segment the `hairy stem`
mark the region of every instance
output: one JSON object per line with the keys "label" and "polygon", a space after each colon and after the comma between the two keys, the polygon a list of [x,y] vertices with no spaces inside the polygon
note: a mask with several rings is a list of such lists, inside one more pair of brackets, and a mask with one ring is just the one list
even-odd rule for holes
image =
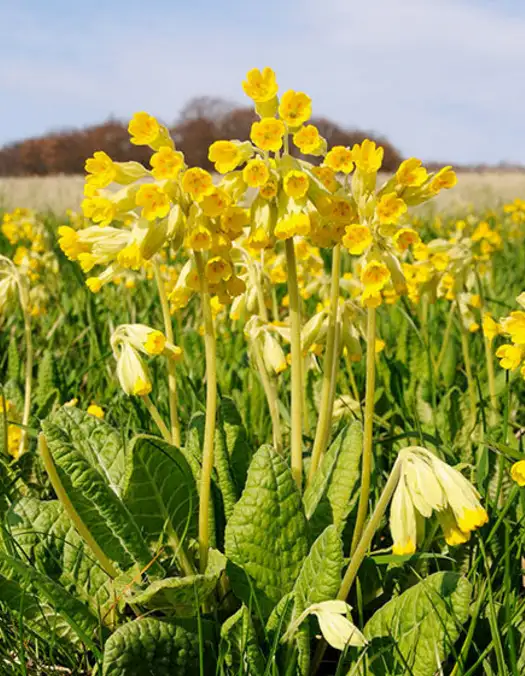
{"label": "hairy stem", "polygon": [[[180,424],[178,412],[178,403],[176,373],[176,365],[174,360],[168,357],[167,361],[169,396],[170,422],[172,443],[179,448],[181,444],[181,437]],[[162,311],[166,338],[169,343],[174,343],[173,328],[165,286],[158,261],[154,261],[154,267],[155,275]]]}
{"label": "hairy stem", "polygon": [[157,426],[164,440],[168,443],[172,444],[172,438],[169,430],[163,420],[157,408],[153,403],[148,395],[145,395],[141,397],[145,405],[153,420]]}
{"label": "hairy stem", "polygon": [[336,328],[338,315],[341,250],[342,245],[338,244],[333,248],[330,305],[329,324],[327,334],[323,371],[322,390],[319,411],[319,416],[312,453],[308,482],[311,482],[328,443],[332,420],[334,393],[337,370],[333,367],[338,356],[336,346]]}
{"label": "hairy stem", "polygon": [[209,545],[209,517],[211,494],[211,478],[214,462],[214,446],[217,403],[216,345],[214,326],[207,280],[205,274],[204,261],[200,252],[195,251],[194,253],[199,279],[204,326],[204,331],[206,363],[206,410],[203,455],[200,485],[199,506],[199,533],[200,567],[201,573],[206,569]]}
{"label": "hairy stem", "polygon": [[367,323],[366,382],[365,406],[364,415],[364,429],[362,463],[360,495],[355,527],[352,540],[351,551],[351,556],[360,541],[368,510],[372,461],[373,420],[374,412],[375,380],[375,351],[376,329],[376,309],[369,306]]}
{"label": "hairy stem", "polygon": [[303,403],[302,380],[302,365],[303,359],[301,345],[301,323],[296,261],[293,236],[285,241],[288,281],[288,288],[291,323],[291,356],[292,360],[291,373],[291,471],[299,490],[302,491],[302,407]]}

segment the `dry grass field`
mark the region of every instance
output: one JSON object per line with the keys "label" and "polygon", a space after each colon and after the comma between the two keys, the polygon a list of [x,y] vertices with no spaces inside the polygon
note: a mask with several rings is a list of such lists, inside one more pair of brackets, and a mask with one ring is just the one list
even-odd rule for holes
{"label": "dry grass field", "polygon": [[[432,204],[434,210],[461,211],[472,207],[476,209],[492,208],[518,197],[525,197],[525,172],[511,171],[490,171],[481,173],[468,172],[459,174],[458,184],[452,191],[443,191]],[[57,176],[10,178],[0,178],[0,208],[10,209],[19,206],[45,211],[50,210],[57,214],[63,213],[67,209],[78,209],[82,198],[83,176]]]}

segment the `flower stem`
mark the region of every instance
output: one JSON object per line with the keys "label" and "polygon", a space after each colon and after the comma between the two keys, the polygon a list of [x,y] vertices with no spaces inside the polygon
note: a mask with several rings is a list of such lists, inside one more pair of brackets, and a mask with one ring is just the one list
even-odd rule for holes
{"label": "flower stem", "polygon": [[476,423],[476,408],[477,404],[476,397],[476,387],[473,376],[469,348],[467,331],[460,318],[460,325],[462,349],[465,366],[465,371],[467,379],[467,384],[469,397],[470,407],[471,427],[474,428]]}
{"label": "flower stem", "polygon": [[[401,464],[398,458],[395,462],[389,477],[384,487],[380,497],[354,552],[351,556],[350,562],[344,576],[336,598],[340,600],[346,600],[375,534],[380,525],[381,521],[399,481],[400,476]],[[318,646],[315,654],[311,673],[315,674],[320,664],[326,648],[326,644],[323,640]]]}
{"label": "flower stem", "polygon": [[153,403],[148,395],[145,395],[141,397],[144,402],[147,409],[158,428],[163,438],[167,443],[172,444],[172,438],[169,430],[163,420],[157,408]]}
{"label": "flower stem", "polygon": [[27,305],[23,302],[22,307],[24,318],[24,332],[26,347],[25,380],[24,397],[24,406],[22,422],[20,447],[19,451],[21,455],[25,450],[27,441],[27,433],[29,422],[31,404],[32,382],[33,360],[33,351],[31,329],[31,320]]}
{"label": "flower stem", "polygon": [[489,418],[491,425],[494,425],[496,421],[498,408],[498,402],[496,393],[494,365],[491,342],[485,335],[484,337],[485,351],[487,367],[490,401],[491,407]]}
{"label": "flower stem", "polygon": [[57,497],[60,501],[79,534],[89,547],[99,562],[103,570],[112,578],[116,578],[119,574],[113,564],[104,553],[79,515],[71,501],[61,481],[46,441],[45,436],[41,433],[39,436],[39,450],[46,470]]}
{"label": "flower stem", "polygon": [[302,385],[302,363],[303,359],[301,345],[301,323],[296,261],[293,236],[285,241],[288,281],[289,302],[291,322],[291,356],[292,360],[291,375],[291,471],[299,490],[302,490],[302,403],[303,398]]}
{"label": "flower stem", "polygon": [[[282,453],[282,434],[279,409],[277,403],[278,398],[277,389],[269,374],[264,363],[259,346],[255,339],[252,344],[253,353],[259,373],[267,401],[270,415],[272,422],[272,431],[274,448],[278,453]],[[264,297],[264,292],[258,271],[252,264],[249,269],[252,282],[255,286],[257,293],[259,315],[264,322],[268,324],[269,318]]]}
{"label": "flower stem", "polygon": [[328,327],[323,370],[322,390],[319,411],[319,416],[312,453],[308,482],[311,482],[319,465],[320,460],[327,447],[332,420],[334,392],[337,371],[334,367],[334,363],[338,356],[336,348],[336,329],[339,301],[339,287],[341,254],[340,243],[333,248],[329,323]]}
{"label": "flower stem", "polygon": [[376,309],[369,306],[367,321],[367,342],[366,365],[366,385],[364,419],[364,429],[362,463],[361,485],[358,509],[351,547],[351,556],[355,550],[360,540],[368,510],[372,461],[373,420],[374,412],[375,380],[375,351],[376,329]]}
{"label": "flower stem", "polygon": [[[176,368],[175,361],[168,357],[167,362],[168,375],[169,397],[171,440],[175,446],[180,447],[181,443],[181,438],[180,423],[178,413],[178,404],[176,374]],[[155,276],[163,315],[165,334],[168,342],[174,344],[174,339],[172,323],[164,280],[163,280],[158,261],[154,261],[154,266]]]}
{"label": "flower stem", "polygon": [[199,506],[199,533],[200,567],[201,573],[206,569],[209,545],[209,518],[211,495],[211,479],[214,463],[214,446],[217,403],[216,347],[216,343],[210,299],[202,254],[196,251],[194,253],[199,279],[204,326],[204,331],[206,362],[206,410],[203,455],[200,485]]}
{"label": "flower stem", "polygon": [[452,330],[455,307],[455,302],[451,302],[451,304],[449,312],[441,349],[439,353],[438,358],[435,364],[435,368],[434,372],[436,376],[438,375],[442,362],[446,353]]}

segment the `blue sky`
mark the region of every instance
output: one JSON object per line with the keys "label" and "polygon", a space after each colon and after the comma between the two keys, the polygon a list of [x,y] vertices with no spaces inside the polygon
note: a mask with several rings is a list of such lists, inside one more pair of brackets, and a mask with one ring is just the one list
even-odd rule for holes
{"label": "blue sky", "polygon": [[211,95],[247,104],[240,84],[248,68],[269,65],[276,70],[281,91],[292,88],[311,94],[315,115],[324,115],[345,126],[383,133],[404,155],[415,155],[427,160],[462,162],[525,162],[525,1],[517,0],[264,0],[260,2],[229,0],[105,0],[0,0],[0,144],[52,130],[101,122],[111,116],[126,119],[136,110],[147,110],[170,124],[192,96]]}

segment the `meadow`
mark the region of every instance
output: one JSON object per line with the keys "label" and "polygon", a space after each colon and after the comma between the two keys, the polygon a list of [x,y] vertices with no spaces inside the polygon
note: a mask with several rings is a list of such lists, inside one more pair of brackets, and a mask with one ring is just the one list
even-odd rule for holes
{"label": "meadow", "polygon": [[302,91],[279,94],[272,70],[250,71],[243,86],[259,115],[248,142],[216,141],[208,149],[216,174],[188,165],[164,126],[147,113],[137,113],[128,124],[132,143],[151,149],[150,165],[114,161],[103,152],[86,159],[86,177],[1,179],[0,290],[0,674],[292,676],[296,674],[454,676],[521,674],[525,672],[523,396],[525,392],[525,181],[522,174],[457,175],[450,166],[430,173],[416,157],[404,160],[392,175],[381,172],[383,150],[372,141],[330,148],[310,121],[311,101]]}

